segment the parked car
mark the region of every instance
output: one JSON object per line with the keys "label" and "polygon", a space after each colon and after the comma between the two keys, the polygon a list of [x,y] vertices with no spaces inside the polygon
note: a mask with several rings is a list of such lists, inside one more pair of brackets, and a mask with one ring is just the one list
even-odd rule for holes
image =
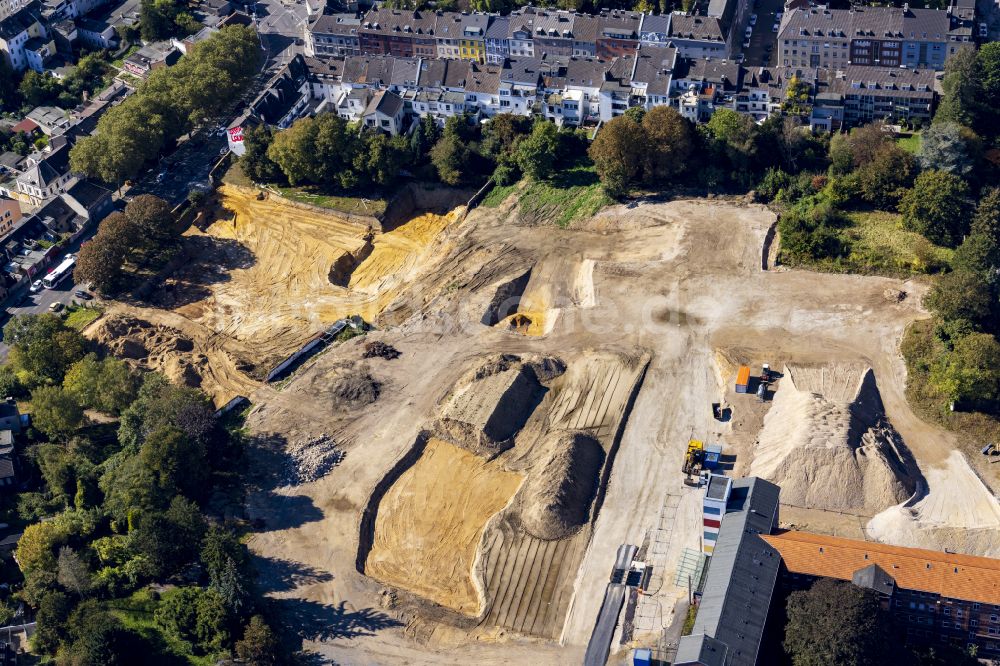
{"label": "parked car", "polygon": [[986,23],[979,23],[979,36],[982,38],[988,38],[988,27]]}
{"label": "parked car", "polygon": [[30,286],[29,291],[32,293],[37,293],[41,291],[43,287],[42,279],[38,279],[33,282]]}
{"label": "parked car", "polygon": [[745,30],[745,36],[748,40],[751,37],[752,33],[752,28],[748,26]]}
{"label": "parked car", "polygon": [[755,26],[757,19],[757,15],[755,14],[750,15],[749,24],[751,26]]}
{"label": "parked car", "polygon": [[772,32],[778,33],[777,32],[779,31],[779,23],[774,23],[772,27]]}
{"label": "parked car", "polygon": [[162,183],[165,179],[166,177],[166,172],[161,172],[155,177],[155,182],[158,184]]}
{"label": "parked car", "polygon": [[775,21],[779,23],[783,16],[783,12],[782,11],[778,11],[775,16]]}
{"label": "parked car", "polygon": [[744,49],[749,48],[750,46],[750,40],[748,39],[744,41],[742,45]]}
{"label": "parked car", "polygon": [[64,307],[63,303],[59,302],[54,302],[49,305],[49,311],[55,313],[60,312]]}
{"label": "parked car", "polygon": [[224,147],[220,150],[219,154],[220,156],[224,156],[229,152],[229,148],[228,147]]}
{"label": "parked car", "polygon": [[86,291],[81,289],[74,292],[74,296],[75,296],[84,300],[91,300],[94,298],[93,295]]}

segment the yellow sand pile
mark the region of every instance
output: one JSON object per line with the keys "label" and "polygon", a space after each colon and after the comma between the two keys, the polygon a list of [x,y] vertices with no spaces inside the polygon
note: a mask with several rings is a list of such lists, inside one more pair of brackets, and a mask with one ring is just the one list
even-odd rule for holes
{"label": "yellow sand pile", "polygon": [[366,574],[386,584],[409,590],[448,608],[471,616],[480,613],[482,601],[473,580],[472,570],[481,536],[487,521],[509,502],[521,484],[521,475],[504,471],[497,462],[489,462],[465,450],[436,439],[430,439],[417,463],[401,475],[380,502],[375,525],[374,541],[365,566]]}

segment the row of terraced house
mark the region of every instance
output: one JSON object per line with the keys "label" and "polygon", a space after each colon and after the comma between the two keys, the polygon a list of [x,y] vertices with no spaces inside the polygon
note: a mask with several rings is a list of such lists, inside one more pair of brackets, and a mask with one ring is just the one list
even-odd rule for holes
{"label": "row of terraced house", "polygon": [[[695,12],[657,15],[618,10],[605,11],[597,15],[527,7],[505,16],[491,14],[375,9],[361,16],[349,14],[322,15],[304,27],[305,53],[312,57],[367,55],[467,60],[500,65],[507,57],[573,56],[606,60],[635,53],[641,45],[671,45],[687,58],[733,59],[737,54],[753,8],[750,0],[710,0]],[[962,44],[972,42],[973,18],[956,5],[946,10],[886,7],[857,7],[843,10],[802,3],[787,10],[781,22],[778,64],[813,67],[840,67],[848,65],[899,66],[940,70]]]}
{"label": "row of terraced house", "polygon": [[[657,15],[617,10],[591,15],[528,6],[509,15],[382,9],[374,9],[363,15],[321,14],[304,29],[310,98],[346,118],[391,131],[405,131],[415,117],[431,115],[440,120],[466,112],[484,118],[503,112],[540,115],[561,124],[584,125],[606,121],[635,106],[650,108],[669,103],[694,122],[705,122],[718,108],[730,108],[760,120],[781,113],[789,84],[794,80],[808,84],[809,102],[797,109],[812,128],[827,131],[881,119],[917,123],[929,121],[935,105],[935,75],[963,44],[971,43],[974,17],[959,0],[947,10],[871,7],[839,10],[803,2],[789,3],[777,36],[777,62],[772,67],[743,67],[737,54],[752,6],[748,0],[714,0],[699,5],[694,12]],[[398,119],[374,118],[378,106],[392,110]]]}
{"label": "row of terraced house", "polygon": [[[792,83],[804,83],[809,91],[807,103],[799,105],[803,123],[819,131],[832,131],[876,120],[928,123],[935,107],[934,70],[847,66],[842,69],[797,67],[746,67],[729,60],[684,57],[675,47],[643,45],[634,53],[605,60],[588,56],[507,57],[498,65],[469,60],[380,55],[315,58],[296,57],[251,106],[247,116],[233,126],[259,122],[285,129],[299,116],[330,111],[350,121],[393,134],[409,132],[418,118],[430,116],[442,125],[449,117],[465,115],[481,120],[503,113],[544,117],[559,125],[592,127],[625,113],[629,108],[671,105],[695,124],[707,121],[719,108],[733,109],[759,121],[788,112],[783,105]],[[230,147],[239,155],[242,150],[240,133],[231,136]]]}

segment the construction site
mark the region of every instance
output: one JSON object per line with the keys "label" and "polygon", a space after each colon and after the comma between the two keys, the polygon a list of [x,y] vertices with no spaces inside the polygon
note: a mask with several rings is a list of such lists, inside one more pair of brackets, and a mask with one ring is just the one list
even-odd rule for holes
{"label": "construction site", "polygon": [[[782,523],[815,532],[981,555],[1000,555],[1000,505],[990,488],[997,474],[967,455],[975,446],[916,417],[905,400],[906,372],[897,348],[907,325],[928,315],[920,304],[926,285],[892,279],[795,271],[774,266],[776,216],[765,207],[740,201],[696,199],[612,207],[567,229],[518,221],[516,192],[502,207],[467,209],[443,197],[431,198],[395,224],[374,225],[225,185],[216,194],[206,220],[186,233],[190,261],[163,283],[144,307],[116,303],[87,332],[115,354],[211,394],[220,406],[239,394],[250,399],[246,428],[257,443],[259,490],[250,497],[247,514],[259,527],[248,544],[258,559],[261,586],[308,649],[335,663],[580,663],[591,640],[620,546],[634,543],[634,559],[643,563],[641,591],[624,600],[623,622],[608,637],[613,661],[632,647],[657,644],[666,629],[682,621],[703,545],[701,469],[708,463],[730,476],[755,475],[782,485]],[[334,339],[279,381],[266,381],[272,369],[339,321],[358,314],[373,330],[342,341]]]}

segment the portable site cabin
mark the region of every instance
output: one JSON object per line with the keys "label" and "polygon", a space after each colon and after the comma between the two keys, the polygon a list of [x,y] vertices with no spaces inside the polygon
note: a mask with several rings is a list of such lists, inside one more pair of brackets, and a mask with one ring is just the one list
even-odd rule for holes
{"label": "portable site cabin", "polygon": [[747,366],[740,366],[737,375],[735,389],[736,393],[747,393],[750,379],[750,368]]}

